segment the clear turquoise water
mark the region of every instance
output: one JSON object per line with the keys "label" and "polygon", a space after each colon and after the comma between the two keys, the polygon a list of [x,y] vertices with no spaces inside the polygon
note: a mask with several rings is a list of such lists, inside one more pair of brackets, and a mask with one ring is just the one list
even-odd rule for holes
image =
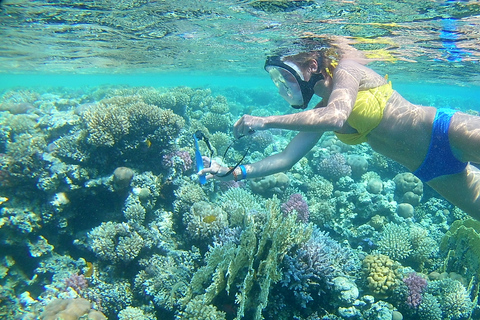
{"label": "clear turquoise water", "polygon": [[[261,189],[252,183],[232,185],[211,182],[200,188],[189,156],[193,156],[192,134],[199,129],[206,131],[220,156],[230,141],[233,123],[244,113],[267,115],[293,111],[278,95],[263,67],[265,56],[303,36],[336,35],[358,49],[387,61],[369,64],[380,74],[388,74],[394,88],[414,104],[480,111],[480,3],[476,1],[394,1],[196,0],[110,0],[74,2],[65,0],[3,0],[0,5],[0,105],[8,111],[20,104],[20,114],[0,112],[0,319],[36,319],[50,301],[83,296],[112,319],[216,319],[220,313],[233,320],[239,308],[240,287],[251,283],[244,319],[251,319],[260,299],[260,281],[267,290],[268,304],[262,316],[271,320],[288,319],[342,319],[338,306],[355,308],[367,319],[378,318],[380,311],[400,310],[405,320],[480,319],[478,254],[453,235],[440,251],[440,246],[454,220],[468,217],[425,185],[412,217],[399,217],[396,204],[405,201],[395,191],[394,179],[406,169],[383,158],[364,145],[345,147],[326,135],[308,156],[286,173],[290,184]],[[333,237],[327,241],[324,235],[324,250],[355,249],[350,259],[326,261],[339,270],[347,267],[360,292],[356,305],[342,300],[325,278],[310,278],[298,268],[300,283],[286,276],[295,268],[295,258],[276,266],[284,282],[269,282],[262,269],[280,255],[270,254],[274,231],[280,230],[279,238],[290,236],[287,246],[298,240],[306,226],[296,221],[294,229],[284,230],[285,220],[267,231],[264,227],[277,222],[265,208],[272,197],[284,205],[294,193],[301,193],[311,210],[311,223]],[[404,265],[400,278],[414,271],[429,279],[428,303],[419,313],[404,302],[405,286],[388,297],[371,292],[360,262],[367,254],[389,254]],[[206,287],[232,276],[210,257],[219,238],[230,246],[240,231],[251,240],[232,244],[242,253],[255,251],[257,240],[265,246],[261,255],[251,257],[251,270],[241,258],[238,271],[227,294],[223,286],[208,303],[190,298],[202,298]],[[246,154],[245,163],[257,161],[284,148],[293,134],[274,129],[271,135],[255,135],[253,147],[242,141],[230,150],[226,161],[233,164]],[[368,162],[370,172],[364,176],[332,178],[330,164],[339,150],[345,157],[357,156]],[[136,172],[129,188],[118,190],[113,173],[117,167],[128,167]],[[157,107],[174,110],[183,127],[177,131],[172,123],[157,125],[158,118],[166,117]],[[230,236],[214,230],[224,208],[230,220]],[[194,275],[204,279],[195,292],[185,298]],[[365,186],[378,177],[384,190],[378,194]],[[232,218],[239,207],[248,208],[244,216]],[[286,255],[298,258],[298,246],[293,246]],[[187,108],[171,102],[186,99],[191,99]],[[68,283],[85,275],[87,284]],[[236,199],[234,186],[247,193]],[[121,125],[135,123],[125,135]],[[136,316],[120,316],[132,311],[128,307],[135,307]],[[205,143],[201,142],[201,153],[208,154]],[[379,304],[372,307],[372,293]],[[125,117],[125,109],[136,117]],[[207,264],[214,268],[204,271]]]}

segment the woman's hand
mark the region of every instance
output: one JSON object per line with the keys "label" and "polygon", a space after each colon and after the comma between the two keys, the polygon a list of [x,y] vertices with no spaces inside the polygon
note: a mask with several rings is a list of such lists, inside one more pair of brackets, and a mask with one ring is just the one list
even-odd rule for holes
{"label": "woman's hand", "polygon": [[203,156],[204,164],[211,164],[208,168],[206,167],[197,173],[200,177],[202,175],[206,175],[206,180],[214,178],[219,180],[222,181],[226,181],[233,180],[233,176],[232,174],[226,175],[228,176],[223,177],[230,169],[227,167],[222,166],[218,163],[205,156]]}
{"label": "woman's hand", "polygon": [[265,118],[261,117],[257,117],[249,115],[244,115],[235,123],[233,131],[235,138],[239,138],[245,135],[251,134],[256,131],[259,130],[264,130],[265,128]]}

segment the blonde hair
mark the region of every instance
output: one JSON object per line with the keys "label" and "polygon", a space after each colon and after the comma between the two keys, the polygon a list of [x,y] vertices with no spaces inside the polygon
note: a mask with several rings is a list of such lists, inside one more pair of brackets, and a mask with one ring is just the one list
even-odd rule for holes
{"label": "blonde hair", "polygon": [[335,68],[338,63],[339,55],[333,48],[322,48],[322,49],[306,52],[302,52],[294,55],[282,57],[282,61],[289,61],[294,63],[300,67],[303,70],[307,68],[312,60],[316,60],[318,62],[319,68],[316,73],[320,73],[327,74],[331,76]]}

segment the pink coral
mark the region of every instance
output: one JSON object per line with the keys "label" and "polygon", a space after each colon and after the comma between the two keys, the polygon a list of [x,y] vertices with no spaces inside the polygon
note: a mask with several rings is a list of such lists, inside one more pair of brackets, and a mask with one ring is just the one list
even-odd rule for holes
{"label": "pink coral", "polygon": [[66,288],[71,288],[77,292],[79,294],[80,294],[85,290],[87,289],[88,285],[88,283],[84,276],[85,275],[71,274],[70,277],[69,277],[64,280]]}
{"label": "pink coral", "polygon": [[190,155],[187,151],[178,150],[167,154],[163,156],[163,158],[162,163],[164,167],[169,168],[174,168],[178,170],[179,169],[183,172],[187,171],[192,168],[193,163],[192,159]]}
{"label": "pink coral", "polygon": [[304,222],[308,222],[309,216],[309,208],[307,203],[304,199],[301,194],[295,193],[290,196],[289,200],[281,205],[281,209],[284,214],[291,214],[294,210],[297,214],[297,219],[300,221]]}
{"label": "pink coral", "polygon": [[407,277],[402,280],[407,285],[408,289],[408,294],[406,299],[406,303],[413,308],[418,308],[418,307],[422,301],[422,296],[421,294],[427,286],[427,280],[415,273],[410,273]]}

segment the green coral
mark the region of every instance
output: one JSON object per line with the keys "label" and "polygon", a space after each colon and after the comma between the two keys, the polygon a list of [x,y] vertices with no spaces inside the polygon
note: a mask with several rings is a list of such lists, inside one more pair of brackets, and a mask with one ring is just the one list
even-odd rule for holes
{"label": "green coral", "polygon": [[466,271],[469,277],[473,276],[477,279],[480,279],[480,221],[472,219],[468,219],[466,220],[458,220],[453,223],[448,231],[441,240],[440,247],[440,251],[444,254],[448,254],[448,265],[455,270],[462,273]]}
{"label": "green coral", "polygon": [[222,320],[226,319],[226,315],[224,311],[220,311],[213,305],[205,304],[202,298],[199,296],[189,301],[184,310],[176,313],[175,319],[180,320]]}
{"label": "green coral", "polygon": [[[263,318],[262,311],[267,305],[271,285],[279,281],[281,276],[280,264],[288,250],[307,241],[311,235],[312,229],[311,225],[307,225],[296,222],[296,218],[293,214],[285,217],[281,214],[278,199],[274,198],[266,201],[267,216],[263,225],[259,227],[251,217],[245,219],[244,231],[242,232],[239,245],[229,241],[221,246],[211,247],[206,257],[206,264],[195,273],[190,284],[190,289],[185,302],[186,306],[193,299],[198,299],[206,305],[210,305],[215,297],[225,290],[230,297],[231,290],[235,290],[236,303],[238,307],[236,319],[244,318],[246,310],[252,310],[254,320]],[[256,232],[257,228],[261,228],[261,232]]]}
{"label": "green coral", "polygon": [[225,211],[229,213],[228,217],[229,219],[230,225],[234,227],[239,226],[243,226],[245,222],[244,219],[250,215],[261,211],[261,206],[258,197],[252,194],[249,190],[241,188],[230,188],[223,194],[219,200],[220,205]]}
{"label": "green coral", "polygon": [[178,307],[180,302],[188,291],[188,284],[195,269],[195,261],[200,255],[198,250],[194,246],[191,251],[170,250],[166,256],[155,254],[149,258],[140,260],[140,265],[145,268],[139,272],[135,278],[134,285],[135,289],[141,294],[152,298],[156,306],[163,308],[171,311]]}

